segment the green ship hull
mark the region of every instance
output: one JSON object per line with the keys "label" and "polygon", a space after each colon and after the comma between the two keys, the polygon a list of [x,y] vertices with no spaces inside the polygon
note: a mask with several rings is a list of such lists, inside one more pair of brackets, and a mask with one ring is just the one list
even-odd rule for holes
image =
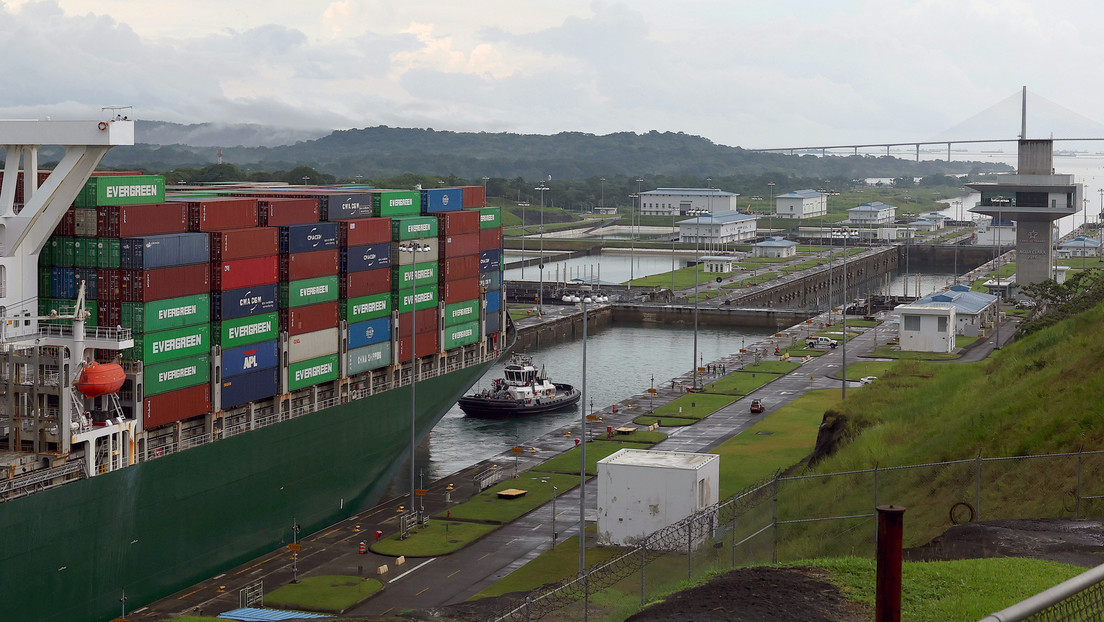
{"label": "green ship hull", "polygon": [[[122,590],[126,592],[129,611],[290,542],[293,519],[306,535],[377,503],[410,451],[410,387],[402,387],[115,471],[0,504],[0,585],[0,621],[101,621],[119,614]],[[483,363],[417,382],[417,439],[424,438],[441,417],[492,363]]]}

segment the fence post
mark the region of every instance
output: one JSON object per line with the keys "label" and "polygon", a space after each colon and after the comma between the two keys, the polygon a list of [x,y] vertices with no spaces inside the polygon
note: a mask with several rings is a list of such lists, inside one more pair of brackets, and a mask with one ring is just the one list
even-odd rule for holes
{"label": "fence post", "polygon": [[737,524],[735,504],[733,505],[730,532],[732,536],[731,555],[731,567],[734,568],[736,564],[736,551],[737,541],[736,526]]}
{"label": "fence post", "polygon": [[876,622],[900,622],[901,617],[902,564],[903,554],[902,544],[904,507],[892,505],[876,507],[878,515],[877,526],[876,597],[875,618]]}
{"label": "fence post", "polygon": [[778,513],[778,474],[776,471],[772,484],[772,563],[777,563],[777,549],[778,531],[777,527]]}
{"label": "fence post", "polygon": [[1082,460],[1083,444],[1079,449],[1078,453],[1077,468],[1076,495],[1077,493],[1076,508],[1076,513],[1075,518],[1080,521],[1082,494]]}
{"label": "fence post", "polygon": [[981,459],[982,452],[979,450],[976,461],[976,480],[975,503],[976,516],[974,520],[981,521],[981,499],[982,457]]}
{"label": "fence post", "polygon": [[528,595],[526,595],[525,606],[525,618],[526,622],[530,622],[531,618],[531,597]]}
{"label": "fence post", "polygon": [[876,462],[874,466],[873,472],[874,486],[874,503],[875,507],[878,507],[878,476],[879,462]]}
{"label": "fence post", "polygon": [[582,576],[583,581],[584,593],[584,622],[588,622],[589,618],[589,571]]}
{"label": "fence post", "polygon": [[645,603],[646,571],[646,561],[647,541],[647,537],[645,537],[641,550],[641,564],[640,569],[641,573],[640,594],[640,603],[642,607]]}
{"label": "fence post", "polygon": [[688,580],[692,580],[692,555],[693,553],[692,546],[693,518],[691,517],[687,522],[687,541],[688,549],[687,547],[688,557]]}

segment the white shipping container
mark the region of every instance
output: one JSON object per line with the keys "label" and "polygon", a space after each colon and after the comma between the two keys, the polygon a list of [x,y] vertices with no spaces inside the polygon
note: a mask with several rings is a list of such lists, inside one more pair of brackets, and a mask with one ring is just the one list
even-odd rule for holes
{"label": "white shipping container", "polygon": [[97,237],[98,218],[96,209],[82,208],[78,208],[74,210],[75,214],[74,222],[75,226],[74,232],[77,237]]}
{"label": "white shipping container", "polygon": [[335,327],[318,331],[291,336],[288,341],[288,360],[289,364],[297,363],[320,357],[338,353],[339,329]]}

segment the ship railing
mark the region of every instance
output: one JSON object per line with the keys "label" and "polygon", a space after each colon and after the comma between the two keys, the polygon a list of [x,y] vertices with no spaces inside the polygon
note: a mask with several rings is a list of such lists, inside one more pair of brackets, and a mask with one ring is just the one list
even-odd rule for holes
{"label": "ship railing", "polygon": [[0,480],[0,498],[8,500],[24,496],[66,483],[84,474],[84,462],[78,460],[65,463],[60,466],[36,471],[18,477]]}

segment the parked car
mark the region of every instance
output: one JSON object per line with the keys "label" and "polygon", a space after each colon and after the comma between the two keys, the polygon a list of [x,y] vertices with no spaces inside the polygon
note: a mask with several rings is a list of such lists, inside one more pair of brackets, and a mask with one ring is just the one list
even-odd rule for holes
{"label": "parked car", "polygon": [[822,336],[815,337],[806,338],[806,348],[813,348],[824,347],[835,348],[838,344],[837,340]]}
{"label": "parked car", "polygon": [[877,379],[877,376],[866,376],[859,379],[860,385],[866,385],[870,384]]}
{"label": "parked car", "polygon": [[750,406],[750,413],[760,413],[764,412],[765,408],[762,399],[753,399]]}

